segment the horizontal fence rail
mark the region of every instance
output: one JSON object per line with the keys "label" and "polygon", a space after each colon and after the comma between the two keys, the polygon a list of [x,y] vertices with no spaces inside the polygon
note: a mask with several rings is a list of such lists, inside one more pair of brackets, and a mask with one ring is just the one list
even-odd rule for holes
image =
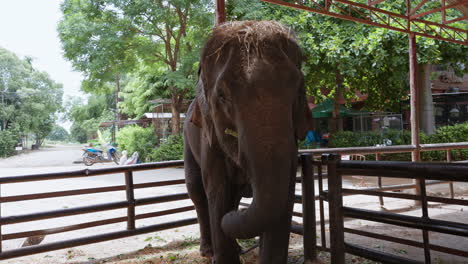
{"label": "horizontal fence rail", "polygon": [[[415,150],[417,146],[411,145],[396,145],[392,146],[377,146],[363,147],[341,148],[331,148],[309,149],[303,149],[299,150],[299,154],[311,154],[315,155],[330,154],[374,154],[397,153],[409,153]],[[420,151],[448,151],[458,149],[468,149],[468,142],[458,142],[456,143],[449,143],[427,144],[420,144]]]}
{"label": "horizontal fence rail", "polygon": [[[163,162],[95,169],[87,169],[68,172],[47,173],[33,175],[0,177],[0,187],[10,184],[32,182],[102,176],[112,174],[118,174],[125,179],[125,185],[109,186],[6,196],[0,197],[0,204],[43,199],[115,192],[125,192],[125,200],[107,203],[18,215],[2,216],[0,210],[0,260],[104,241],[173,228],[197,223],[196,217],[143,227],[136,227],[137,220],[186,212],[195,210],[193,205],[176,207],[158,211],[138,214],[135,213],[135,208],[140,206],[188,199],[188,193],[180,193],[135,199],[135,190],[140,189],[184,184],[185,180],[181,179],[133,184],[134,172],[184,166],[184,161]],[[444,183],[448,181],[463,181],[467,179],[464,173],[468,167],[463,165],[434,164],[433,168],[424,170],[424,176],[414,176],[414,171],[420,171],[416,164],[404,169],[409,163],[402,163],[363,161],[340,162],[341,167],[337,170],[329,166],[329,161],[325,159],[318,161],[312,158],[324,153],[347,154],[374,154],[391,153],[412,152],[416,147],[409,145],[399,146],[300,150],[301,177],[296,181],[302,185],[302,194],[294,196],[294,202],[302,205],[302,212],[293,212],[294,216],[302,218],[303,225],[294,224],[290,227],[292,232],[304,235],[304,260],[312,260],[317,257],[316,249],[328,251],[340,243],[340,235],[330,234],[330,247],[327,246],[324,203],[335,204],[340,202],[345,195],[363,195],[378,196],[383,204],[382,197],[416,200],[422,200],[427,208],[427,202],[437,202],[467,206],[468,200],[424,196],[424,199],[417,195],[390,192],[386,191],[414,188],[416,184],[404,184],[392,186],[383,186],[380,179],[378,188],[366,188],[354,189],[342,188],[339,197],[323,187],[324,179],[332,174],[331,185],[336,174],[351,173],[355,175],[383,176],[388,177],[406,176],[410,178],[430,179],[425,185]],[[15,249],[2,252],[1,241],[68,232],[82,229],[123,222],[127,222],[126,230],[107,233]],[[2,234],[1,227],[7,225],[74,215],[126,208],[126,215],[100,220],[88,221],[71,225]],[[440,230],[457,235],[466,235],[466,226],[462,223],[450,223],[435,221],[424,221],[415,223],[415,219],[405,219],[407,224],[422,230]],[[343,229],[344,232],[397,241],[398,243],[417,246],[461,256],[465,256],[466,252],[435,245],[391,237],[353,229]],[[447,151],[447,159],[451,150],[468,148],[468,142],[460,143],[434,144],[421,145],[421,151]],[[336,230],[336,219],[355,216],[358,212],[345,208],[330,213],[329,222],[331,230]],[[341,248],[347,252],[373,259],[380,256],[360,247],[342,242]],[[446,178],[438,176],[437,170],[447,168],[451,171]],[[321,245],[316,244],[316,227],[319,220]],[[318,179],[318,194],[315,195],[314,181]],[[315,212],[315,200],[318,200],[318,216]],[[387,216],[385,221],[398,221]],[[369,212],[368,217],[378,217]],[[327,173],[323,172],[323,167],[327,168]],[[388,172],[382,174],[381,169]],[[361,169],[367,164],[367,169]],[[314,168],[317,172],[314,176]]]}
{"label": "horizontal fence rail", "polygon": [[194,210],[194,206],[181,206],[149,213],[135,214],[135,207],[140,206],[158,204],[167,202],[185,200],[189,198],[187,193],[180,193],[135,199],[134,190],[139,189],[184,184],[186,180],[182,179],[133,184],[133,172],[138,171],[151,170],[184,166],[182,161],[163,162],[95,169],[87,169],[68,172],[64,172],[19,176],[4,177],[0,178],[0,187],[10,184],[54,180],[101,176],[112,174],[121,174],[125,179],[125,185],[105,187],[77,189],[63,191],[7,196],[0,197],[0,204],[24,201],[90,194],[100,194],[109,192],[124,191],[126,195],[126,200],[64,209],[44,211],[28,214],[5,216],[0,215],[0,227],[13,224],[76,215],[99,212],[110,210],[127,208],[127,215],[101,220],[84,222],[76,224],[51,228],[3,234],[0,232],[0,242],[8,240],[61,233],[122,222],[127,222],[126,230],[111,232],[84,237],[2,251],[0,246],[0,260],[77,246],[158,231],[189,225],[198,223],[196,218],[190,218],[142,227],[136,227],[136,220],[175,214]]}
{"label": "horizontal fence rail", "polygon": [[[461,199],[445,198],[428,196],[426,192],[426,180],[468,182],[468,166],[458,164],[438,163],[429,163],[362,161],[341,161],[339,155],[327,155],[326,160],[328,171],[329,191],[322,193],[329,203],[330,227],[330,249],[332,263],[344,264],[344,252],[384,263],[431,263],[431,250],[468,258],[468,251],[430,244],[429,232],[434,232],[468,238],[468,224],[464,221],[459,222],[440,220],[430,218],[428,212],[428,202],[434,202],[467,206],[468,201]],[[402,199],[417,200],[421,202],[422,217],[411,216],[388,212],[370,210],[343,206],[343,194],[352,194],[380,196]],[[390,177],[414,179],[419,179],[421,193],[417,195],[410,194],[385,192],[381,190],[357,190],[342,187],[342,177],[347,175],[363,175],[373,177]],[[345,242],[344,233],[348,233],[421,248],[424,250],[424,262],[414,260],[382,252]],[[379,234],[361,230],[344,227],[344,218],[358,219],[421,230],[422,234],[422,242]]]}

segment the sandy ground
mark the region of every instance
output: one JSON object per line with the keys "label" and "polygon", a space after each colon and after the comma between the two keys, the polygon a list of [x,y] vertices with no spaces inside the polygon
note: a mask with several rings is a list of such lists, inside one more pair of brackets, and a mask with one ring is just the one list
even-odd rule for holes
{"label": "sandy ground", "polygon": [[[175,229],[105,242],[2,261],[7,264],[43,264],[74,263],[78,264],[91,263],[136,263],[140,264],[163,263],[209,263],[207,259],[200,258],[198,252],[198,225],[193,225]],[[60,171],[80,170],[86,167],[81,164],[73,164],[81,155],[81,147],[75,145],[57,146],[34,152],[0,160],[0,177]],[[2,216],[24,214],[40,211],[74,207],[125,200],[125,192],[110,193],[76,196],[1,204]],[[120,185],[124,183],[123,173],[104,176],[74,179],[3,185],[1,189],[2,196],[105,186]],[[104,212],[3,226],[2,234],[67,225],[122,216],[126,215],[126,210],[114,210]],[[376,210],[386,210],[410,215],[421,216],[421,208],[413,207],[411,202],[394,199],[385,199],[385,208],[381,209],[378,204],[378,198],[359,196],[344,197],[344,202],[346,206]],[[419,249],[347,234],[346,240],[354,243],[401,256],[422,260],[423,252]],[[423,236],[419,231],[363,221],[354,220],[345,222],[345,226],[368,231],[421,241]],[[107,232],[117,231],[125,229],[125,222],[47,236],[42,243],[52,242]],[[466,223],[468,218],[468,208],[461,206],[449,206],[431,205],[430,217]],[[135,183],[151,182],[160,180],[177,179],[183,178],[183,169],[174,168],[135,173]],[[467,238],[430,233],[431,243],[443,246],[465,250],[468,246]],[[136,192],[136,198],[185,192],[185,185],[178,185],[156,188],[141,189]],[[302,236],[291,235],[289,263],[303,263],[302,252]],[[195,217],[194,211],[174,215],[137,221],[137,226],[144,226],[184,218]],[[180,201],[165,204],[137,207],[137,214],[156,211],[171,207],[189,205],[191,201]],[[431,251],[435,263],[459,263],[468,264],[468,259],[454,257]],[[434,195],[448,197],[448,188],[445,184],[430,187],[428,191]],[[10,250],[20,246],[24,239],[3,241],[3,250]],[[464,185],[455,185],[457,197],[467,199],[468,187]],[[256,250],[243,256],[244,263],[255,263]],[[345,179],[344,186],[356,186],[360,180],[353,177]],[[348,256],[348,263],[374,263],[352,256]],[[366,186],[375,186],[374,179],[365,179]],[[384,178],[384,184],[405,183]],[[109,164],[96,164],[91,168],[116,166]],[[321,258],[327,263],[327,254],[321,254]],[[296,205],[295,211],[301,212],[300,206]],[[300,194],[300,185],[296,189]],[[300,222],[299,218],[293,220]]]}

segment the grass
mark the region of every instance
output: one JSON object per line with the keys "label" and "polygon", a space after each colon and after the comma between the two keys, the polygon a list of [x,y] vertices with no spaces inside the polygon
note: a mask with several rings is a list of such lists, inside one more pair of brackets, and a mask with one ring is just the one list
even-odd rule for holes
{"label": "grass", "polygon": [[[121,254],[112,258],[98,259],[88,258],[87,264],[168,264],[210,264],[212,260],[201,257],[198,250],[200,241],[199,237],[188,236],[184,236],[183,239],[167,243],[160,246],[154,246],[150,244],[135,252],[127,254]],[[304,262],[302,243],[302,237],[293,235],[292,237],[289,251],[288,264],[303,264]],[[240,256],[242,264],[256,264],[258,259],[258,248]],[[378,262],[374,262],[360,257],[348,255],[346,263],[355,264],[378,264]],[[245,249],[250,248],[258,243],[258,239],[245,239],[237,241]],[[323,252],[319,252],[318,257],[324,264],[330,264],[330,257],[329,253]],[[165,243],[166,241],[157,236],[150,236],[145,239],[145,242],[161,242]],[[83,264],[83,262],[75,262],[77,263],[66,262],[70,264]]]}

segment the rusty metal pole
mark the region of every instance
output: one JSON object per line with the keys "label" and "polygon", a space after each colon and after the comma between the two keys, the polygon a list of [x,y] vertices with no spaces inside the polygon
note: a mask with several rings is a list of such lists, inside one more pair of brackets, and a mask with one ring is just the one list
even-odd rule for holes
{"label": "rusty metal pole", "polygon": [[[1,249],[3,249],[2,245],[3,243],[2,230],[2,226],[0,223],[0,252],[1,254],[3,250]],[[0,219],[2,215],[2,209],[1,211],[2,203],[0,200]],[[1,197],[1,187],[2,187],[0,183],[0,199]]]}
{"label": "rusty metal pole", "polygon": [[133,176],[133,172],[131,171],[126,171],[125,174],[126,195],[127,200],[130,204],[127,208],[127,230],[134,230],[135,228],[135,204],[134,189]]}
{"label": "rusty metal pole", "polygon": [[330,237],[330,245],[331,263],[336,264],[344,264],[345,262],[344,228],[343,215],[342,180],[340,172],[337,171],[337,166],[340,161],[341,155],[331,154],[326,156],[328,177],[328,192],[327,196],[329,204],[329,215]]}
{"label": "rusty metal pole", "polygon": [[[383,196],[379,196],[379,203],[381,208],[384,208],[384,203]],[[382,182],[382,178],[380,175],[378,178],[378,186],[381,190],[383,186]],[[380,161],[381,159],[381,155],[382,154],[378,153],[376,155],[376,161]]]}
{"label": "rusty metal pole", "polygon": [[315,196],[315,186],[314,173],[312,164],[311,159],[312,155],[308,154],[302,154],[300,157],[301,161],[302,175],[302,202],[303,224],[303,229],[304,231],[303,236],[304,258],[304,263],[313,263],[317,258],[317,247],[316,236],[317,232],[316,227],[316,219]]}
{"label": "rusty metal pole", "polygon": [[[454,194],[454,188],[452,180],[450,183],[449,181],[450,195],[451,199],[454,199],[455,195]],[[451,163],[452,161],[452,154],[450,149],[447,149],[446,153],[447,163]]]}
{"label": "rusty metal pole", "polygon": [[417,76],[417,56],[416,37],[414,33],[409,33],[409,66],[410,76],[411,112],[411,142],[416,148],[412,153],[412,162],[420,162],[420,144],[419,131],[420,133],[419,124],[418,99]]}
{"label": "rusty metal pole", "polygon": [[[410,75],[411,113],[411,144],[416,147],[412,154],[412,162],[421,162],[420,153],[420,140],[419,135],[420,131],[419,126],[418,96],[417,79],[417,58],[416,35],[413,33],[409,33],[409,65]],[[415,180],[415,191],[418,196],[421,193],[419,180]],[[416,204],[418,205],[421,203],[416,200]],[[407,24],[410,26],[410,23]]]}
{"label": "rusty metal pole", "polygon": [[226,22],[226,15],[225,4],[225,0],[214,0],[215,2],[215,24],[216,26]]}

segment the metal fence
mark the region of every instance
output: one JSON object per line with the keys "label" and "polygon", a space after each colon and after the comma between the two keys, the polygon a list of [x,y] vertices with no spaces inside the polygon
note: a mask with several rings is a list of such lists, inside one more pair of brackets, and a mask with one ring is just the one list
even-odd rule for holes
{"label": "metal fence", "polygon": [[125,179],[125,185],[106,187],[78,189],[63,191],[0,197],[0,204],[30,200],[60,197],[121,191],[126,191],[126,200],[80,207],[41,212],[29,214],[6,216],[2,216],[0,210],[0,231],[2,226],[32,221],[118,209],[127,208],[126,216],[59,227],[4,234],[0,233],[0,244],[6,240],[61,233],[76,230],[122,222],[127,222],[127,229],[119,231],[49,243],[4,251],[0,250],[0,260],[77,246],[110,240],[189,225],[198,223],[196,218],[190,218],[142,227],[136,227],[136,220],[167,215],[194,210],[194,206],[187,206],[141,214],[135,214],[135,207],[140,206],[188,199],[188,193],[181,193],[135,199],[134,193],[135,189],[184,184],[185,180],[174,180],[133,184],[133,172],[183,166],[183,161],[166,162],[98,169],[88,169],[70,172],[51,173],[34,175],[7,177],[0,178],[0,187],[9,184],[64,179],[100,176],[116,173],[120,173]]}
{"label": "metal fence", "polygon": [[[435,202],[451,204],[468,205],[468,201],[450,198],[428,197],[425,191],[427,185],[455,181],[467,181],[468,167],[463,165],[398,163],[363,161],[362,162],[327,160],[316,161],[312,157],[326,152],[341,154],[367,154],[411,152],[415,146],[395,146],[391,147],[305,150],[300,150],[301,176],[298,180],[302,185],[302,195],[295,195],[295,203],[302,203],[302,212],[293,212],[294,216],[302,218],[302,225],[293,224],[290,231],[304,235],[304,256],[306,260],[316,259],[317,249],[331,251],[333,262],[339,264],[345,251],[357,255],[387,263],[417,263],[376,253],[344,242],[343,238],[345,232],[387,240],[402,244],[423,247],[427,252],[431,249],[461,256],[468,257],[467,252],[429,244],[426,234],[423,243],[376,234],[363,231],[343,228],[343,217],[360,217],[358,209],[342,207],[342,196],[361,194],[379,196],[383,205],[383,197],[419,200],[426,215],[419,219],[379,212],[366,212],[368,219],[380,222],[402,224],[409,227],[420,228],[423,232],[438,231],[467,236],[468,228],[465,224],[434,220],[427,218],[427,202]],[[188,193],[182,193],[136,199],[134,193],[136,189],[184,184],[184,179],[133,184],[133,172],[183,166],[183,161],[166,162],[98,169],[88,169],[70,172],[7,177],[0,178],[0,187],[10,184],[18,183],[100,176],[118,173],[126,180],[124,185],[9,196],[0,197],[0,204],[31,200],[121,191],[125,191],[126,199],[121,201],[21,215],[3,216],[0,210],[0,260],[99,242],[189,225],[198,223],[196,218],[190,218],[142,227],[136,225],[137,220],[195,210],[193,205],[140,214],[135,214],[135,207],[140,206],[188,199]],[[127,208],[126,216],[117,217],[52,228],[2,234],[1,230],[2,226],[32,221],[118,209]],[[60,233],[121,222],[126,222],[128,227],[124,230],[3,251],[1,249],[1,242],[7,240]],[[420,186],[422,191],[420,196],[385,191],[414,188],[415,184],[391,186],[383,186],[380,180],[378,188],[369,188],[356,190],[341,188],[341,176],[347,174],[377,177],[401,177],[421,180]],[[460,143],[422,145],[421,150],[443,150],[449,153],[451,149],[468,148],[468,143]],[[327,245],[326,230],[327,220],[330,226],[330,245]],[[323,181],[328,175],[330,190],[324,190]],[[320,244],[317,243],[317,218],[320,226]],[[325,202],[329,203],[329,218],[325,219]],[[318,180],[318,195],[315,194],[315,180]],[[319,212],[317,217],[315,200],[318,200]],[[422,170],[429,172],[422,176],[416,173]],[[396,163],[398,173],[389,166]],[[439,177],[434,174],[443,169]],[[451,155],[447,154],[448,162]],[[391,262],[392,260],[405,262]]]}
{"label": "metal fence", "polygon": [[[304,234],[304,255],[306,260],[312,260],[316,258],[316,249],[330,251],[332,264],[345,264],[345,252],[383,263],[397,263],[401,264],[410,263],[431,263],[431,250],[468,258],[468,252],[443,246],[430,244],[428,232],[435,232],[459,236],[468,238],[468,224],[464,223],[438,220],[430,218],[428,212],[428,202],[468,206],[468,200],[428,196],[426,192],[426,181],[445,181],[468,182],[468,166],[461,164],[433,163],[394,162],[382,161],[341,161],[339,155],[324,155],[321,161],[308,161],[304,154],[301,158],[303,162],[303,185],[308,186],[308,192],[304,192],[302,199],[306,201],[313,201],[318,198],[319,202],[320,245],[316,243],[316,230],[310,230],[316,228],[315,209],[315,203],[309,202],[304,213],[303,227],[299,228],[298,233]],[[362,209],[343,206],[343,197],[347,195],[364,195],[414,200],[421,201],[422,217],[409,216],[400,214]],[[351,189],[342,187],[342,177],[348,175],[359,175],[373,177],[381,176],[395,178],[418,179],[421,191],[419,195],[389,192],[379,189]],[[424,262],[410,259],[382,252],[345,242],[345,233],[368,237],[424,249]],[[361,230],[344,227],[344,219],[358,219],[399,226],[418,229],[422,232],[423,242],[395,237]],[[330,231],[330,244],[327,246],[324,202],[328,202],[329,227]],[[319,195],[313,197],[314,175],[310,166],[317,166],[318,171],[316,175],[318,180]],[[323,181],[322,166],[326,166],[328,179],[328,190],[323,190]]]}

